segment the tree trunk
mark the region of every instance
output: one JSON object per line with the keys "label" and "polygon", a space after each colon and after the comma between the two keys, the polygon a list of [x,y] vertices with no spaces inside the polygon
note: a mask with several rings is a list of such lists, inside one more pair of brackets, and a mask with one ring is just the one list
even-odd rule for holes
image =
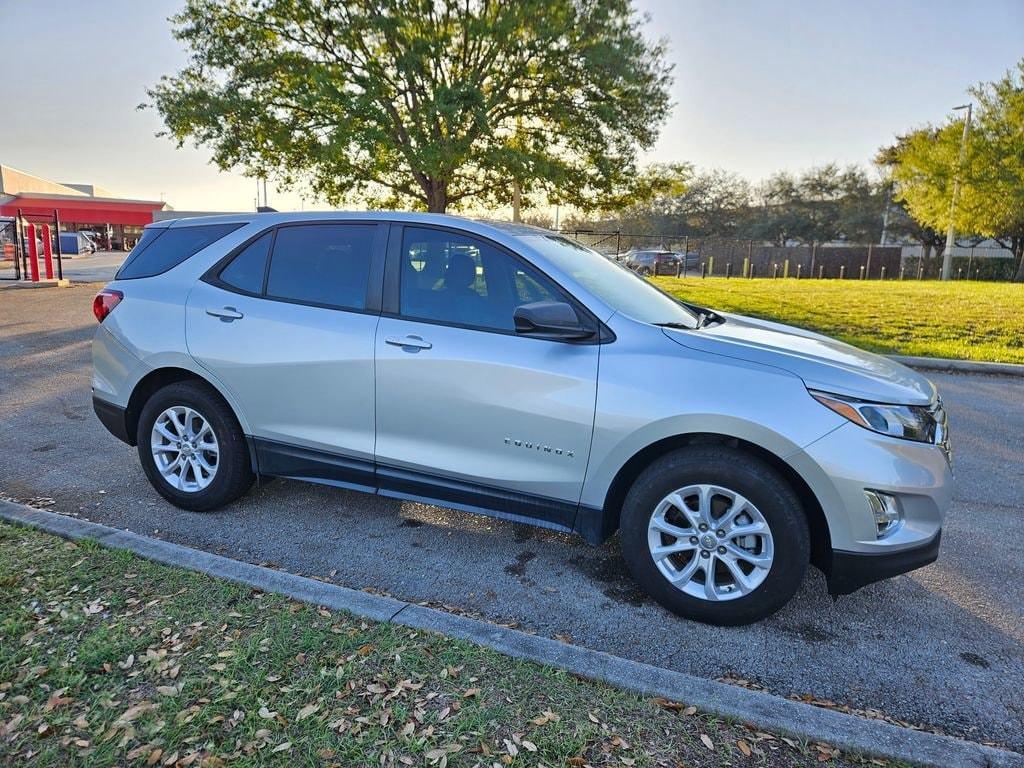
{"label": "tree trunk", "polygon": [[424,186],[427,199],[428,212],[435,213],[445,213],[448,201],[447,196],[447,180],[428,179]]}
{"label": "tree trunk", "polygon": [[1024,236],[1013,238],[1012,245],[1013,253],[1016,259],[1017,267],[1015,274],[1013,278],[1013,282],[1024,283]]}
{"label": "tree trunk", "polygon": [[921,247],[921,253],[919,258],[920,262],[920,266],[919,271],[922,276],[927,276],[930,271],[931,265],[931,255],[932,247],[929,242],[922,242]]}

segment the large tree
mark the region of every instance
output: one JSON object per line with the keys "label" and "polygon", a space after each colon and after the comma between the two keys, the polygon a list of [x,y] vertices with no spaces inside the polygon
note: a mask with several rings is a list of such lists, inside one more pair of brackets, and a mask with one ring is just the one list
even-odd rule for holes
{"label": "large tree", "polygon": [[904,201],[910,214],[925,227],[944,232],[948,226],[954,179],[959,172],[960,194],[953,220],[954,229],[961,234],[992,238],[1011,251],[1017,259],[1016,279],[1024,282],[1024,63],[1023,59],[1015,69],[996,82],[980,84],[969,91],[974,100],[976,121],[971,131],[963,167],[958,166],[964,119],[959,116],[939,126],[927,126],[899,137],[893,146],[882,149],[878,157],[891,167],[898,198]]}
{"label": "large tree", "polygon": [[652,146],[669,108],[670,66],[665,63],[665,44],[648,42],[630,0],[190,0],[173,19],[176,37],[185,43],[192,56],[183,71],[163,78],[148,94],[179,147],[188,140],[210,148],[220,168],[241,168],[251,176],[272,176],[283,186],[306,185],[333,204],[356,201],[384,207],[415,206],[439,213],[454,205],[507,203],[517,182],[525,193],[586,209],[628,200],[639,150]]}

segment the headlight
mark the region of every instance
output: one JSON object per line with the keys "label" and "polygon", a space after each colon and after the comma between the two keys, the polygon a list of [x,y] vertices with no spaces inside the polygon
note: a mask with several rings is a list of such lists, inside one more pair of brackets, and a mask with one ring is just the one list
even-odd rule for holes
{"label": "headlight", "polygon": [[937,443],[937,414],[941,413],[941,408],[934,408],[927,406],[878,404],[847,397],[815,391],[809,392],[818,402],[858,425],[879,433],[899,438],[929,443]]}

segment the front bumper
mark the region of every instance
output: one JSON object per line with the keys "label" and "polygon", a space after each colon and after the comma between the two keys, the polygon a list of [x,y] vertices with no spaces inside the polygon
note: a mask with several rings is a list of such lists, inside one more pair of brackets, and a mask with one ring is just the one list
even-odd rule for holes
{"label": "front bumper", "polygon": [[842,595],[849,594],[868,584],[896,576],[929,565],[937,560],[941,537],[941,528],[931,540],[920,546],[889,553],[868,553],[833,550],[824,568],[827,579],[828,590],[831,595]]}
{"label": "front bumper", "polygon": [[[788,458],[789,463],[807,482],[822,508],[828,527],[829,547],[816,562],[829,578],[829,590],[834,594],[846,594],[868,583],[900,574],[931,563],[936,559],[944,517],[951,503],[953,478],[948,456],[941,446],[882,436],[851,423],[841,426]],[[895,498],[899,504],[901,520],[893,532],[880,536],[865,490],[884,493]]]}

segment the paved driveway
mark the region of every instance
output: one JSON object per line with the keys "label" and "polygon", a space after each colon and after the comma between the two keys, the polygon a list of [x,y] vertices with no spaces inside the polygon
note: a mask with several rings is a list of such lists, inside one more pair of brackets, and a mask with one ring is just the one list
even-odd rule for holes
{"label": "paved driveway", "polygon": [[53,497],[56,510],[255,562],[272,562],[292,571],[329,578],[351,587],[385,591],[403,599],[439,603],[616,654],[699,675],[742,677],[783,695],[804,694],[869,709],[978,740],[996,740],[1024,751],[1024,564],[1024,382],[1007,378],[935,375],[951,413],[959,485],[938,564],[832,602],[820,574],[813,570],[793,602],[773,618],[748,628],[712,628],[673,617],[645,598],[628,578],[615,541],[596,549],[568,536],[438,508],[281,480],[268,482],[228,509],[209,514],[184,513],[168,505],[149,488],[133,450],[108,435],[92,414],[89,393],[89,344],[95,325],[89,309],[94,286],[60,290],[6,290],[0,293],[0,490],[15,498]]}
{"label": "paved driveway", "polygon": [[[63,276],[73,281],[83,282],[88,281],[104,282],[112,280],[115,273],[128,254],[120,251],[101,251],[94,254],[88,254],[65,256],[62,260],[62,265]],[[13,263],[0,261],[0,277],[5,281],[12,279],[14,274]],[[40,275],[45,277],[43,263],[40,258]],[[7,282],[0,282],[0,287],[7,286]],[[53,270],[56,274],[56,263]]]}

